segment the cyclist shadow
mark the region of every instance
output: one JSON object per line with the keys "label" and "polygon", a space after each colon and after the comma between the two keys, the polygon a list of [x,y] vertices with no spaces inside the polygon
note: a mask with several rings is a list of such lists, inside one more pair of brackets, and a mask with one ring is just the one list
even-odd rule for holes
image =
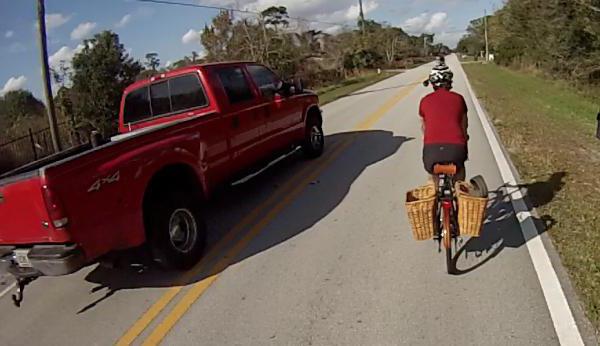
{"label": "cyclist shadow", "polygon": [[[567,176],[565,172],[559,172],[551,175],[547,181],[537,182],[530,184],[523,184],[516,186],[510,186],[504,185],[491,192],[484,227],[480,237],[470,239],[460,246],[453,259],[456,275],[465,274],[477,269],[496,257],[506,248],[518,248],[526,244],[530,239],[525,239],[511,201],[511,197],[507,191],[507,187],[517,187],[521,189],[528,207],[539,207],[549,203],[564,186],[563,178]],[[557,222],[549,215],[538,216],[533,213],[529,217],[533,219],[537,232],[534,237],[540,235],[553,227]],[[466,268],[461,268],[461,264],[467,264]],[[464,254],[465,261],[460,260]],[[469,257],[474,256],[475,260]]]}

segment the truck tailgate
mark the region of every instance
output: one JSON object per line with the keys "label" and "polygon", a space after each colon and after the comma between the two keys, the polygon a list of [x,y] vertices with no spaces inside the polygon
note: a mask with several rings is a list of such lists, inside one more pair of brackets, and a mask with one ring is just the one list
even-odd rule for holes
{"label": "truck tailgate", "polygon": [[23,245],[35,243],[44,243],[63,242],[68,239],[67,234],[58,230],[54,230],[48,222],[49,218],[42,191],[41,180],[38,175],[26,177],[20,180],[15,180],[2,184],[0,181],[0,245]]}

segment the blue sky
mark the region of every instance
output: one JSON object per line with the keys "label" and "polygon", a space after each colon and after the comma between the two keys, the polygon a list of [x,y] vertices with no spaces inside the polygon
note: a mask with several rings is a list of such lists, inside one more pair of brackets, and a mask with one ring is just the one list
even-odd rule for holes
{"label": "blue sky", "polygon": [[[48,36],[48,47],[51,65],[61,61],[69,61],[83,39],[108,28],[118,33],[122,42],[135,58],[142,59],[147,52],[157,52],[162,64],[177,60],[193,51],[202,52],[197,32],[216,14],[216,10],[190,8],[138,2],[134,0],[46,0]],[[502,0],[363,0],[367,17],[399,26],[414,34],[425,32],[435,33],[439,40],[451,46],[455,44],[471,19],[481,16],[486,8],[489,12],[500,5]],[[36,14],[36,0],[0,0],[0,93],[19,88],[30,89],[39,99],[43,95],[35,24]],[[288,7],[289,15],[329,22],[354,24],[358,11],[357,6],[358,0],[179,0],[185,2],[260,10],[275,4]],[[327,25],[311,24],[321,29],[330,30],[336,29]]]}

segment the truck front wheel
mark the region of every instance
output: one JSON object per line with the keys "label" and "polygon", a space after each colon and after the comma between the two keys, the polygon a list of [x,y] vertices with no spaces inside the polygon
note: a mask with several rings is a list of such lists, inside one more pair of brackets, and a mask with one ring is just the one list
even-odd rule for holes
{"label": "truck front wheel", "polygon": [[309,158],[315,158],[321,156],[324,150],[324,135],[321,123],[317,117],[311,116],[307,121],[305,132],[305,138],[303,142],[302,147],[304,154]]}
{"label": "truck front wheel", "polygon": [[150,214],[149,220],[150,238],[150,246],[155,260],[163,267],[167,269],[188,269],[195,265],[202,257],[206,241],[206,226],[198,203],[185,192],[169,192],[153,201],[146,212]]}

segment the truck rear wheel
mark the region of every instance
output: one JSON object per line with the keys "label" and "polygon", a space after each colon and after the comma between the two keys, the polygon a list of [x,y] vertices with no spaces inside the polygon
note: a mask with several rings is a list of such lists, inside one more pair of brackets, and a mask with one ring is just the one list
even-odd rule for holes
{"label": "truck rear wheel", "polygon": [[154,259],[163,267],[167,269],[188,269],[195,265],[202,257],[206,241],[206,226],[199,207],[199,203],[189,196],[189,193],[173,191],[155,199],[146,212],[150,214],[148,227],[150,231],[150,245]]}
{"label": "truck rear wheel", "polygon": [[309,158],[315,158],[321,156],[324,150],[324,135],[321,123],[317,117],[311,116],[307,121],[307,125],[305,131],[305,138],[303,142],[302,147],[304,154]]}

